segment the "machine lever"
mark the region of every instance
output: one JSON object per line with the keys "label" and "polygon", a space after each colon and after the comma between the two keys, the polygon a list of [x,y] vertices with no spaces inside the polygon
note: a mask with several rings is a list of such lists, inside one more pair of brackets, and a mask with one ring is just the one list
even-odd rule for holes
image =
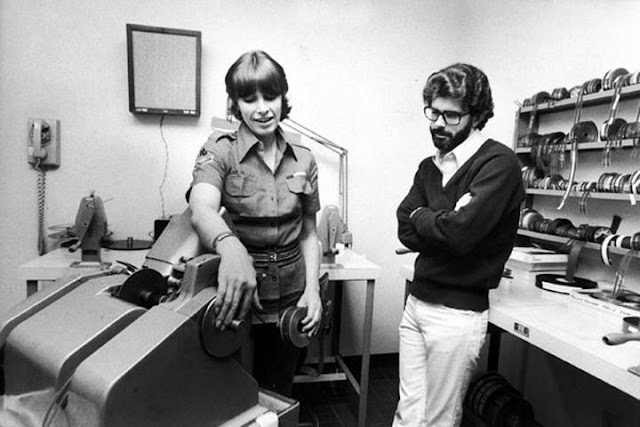
{"label": "machine lever", "polygon": [[130,263],[120,260],[116,260],[117,263],[124,265],[127,269],[129,271],[133,273],[137,271],[138,269],[139,268]]}
{"label": "machine lever", "polygon": [[617,345],[622,344],[628,341],[640,341],[640,333],[612,333],[606,335],[602,338],[605,343],[609,345]]}

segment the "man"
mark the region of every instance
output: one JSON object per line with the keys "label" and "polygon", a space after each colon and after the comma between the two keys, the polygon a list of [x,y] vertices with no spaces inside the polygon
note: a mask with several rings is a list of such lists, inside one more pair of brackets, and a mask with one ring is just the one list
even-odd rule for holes
{"label": "man", "polygon": [[488,320],[489,290],[498,286],[506,262],[512,249],[519,220],[520,205],[524,196],[519,163],[513,151],[504,145],[482,135],[481,130],[492,116],[494,107],[489,83],[485,74],[474,66],[463,64],[454,64],[430,75],[423,90],[424,114],[430,122],[430,130],[437,154],[421,161],[412,186],[397,210],[399,240],[408,248],[419,253],[415,263],[415,273],[399,330],[400,340],[400,395],[393,426],[458,426],[462,417],[462,402],[485,340]]}

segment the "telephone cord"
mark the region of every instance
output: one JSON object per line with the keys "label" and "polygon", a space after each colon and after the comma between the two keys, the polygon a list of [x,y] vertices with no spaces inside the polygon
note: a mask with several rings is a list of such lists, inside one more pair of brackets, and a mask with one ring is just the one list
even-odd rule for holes
{"label": "telephone cord", "polygon": [[37,194],[38,202],[37,200],[38,220],[38,251],[39,255],[44,255],[47,251],[45,233],[45,218],[46,198],[45,200],[46,192],[46,171],[40,167],[40,159],[38,159],[34,167],[38,171],[37,184]]}

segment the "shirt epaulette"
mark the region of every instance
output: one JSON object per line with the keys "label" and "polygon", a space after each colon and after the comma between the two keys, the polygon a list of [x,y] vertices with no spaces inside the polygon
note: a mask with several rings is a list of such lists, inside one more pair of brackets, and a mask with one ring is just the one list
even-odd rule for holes
{"label": "shirt epaulette", "polygon": [[304,158],[309,156],[313,156],[311,150],[307,147],[303,145],[296,143],[288,142],[289,146],[291,147],[291,151],[293,155],[296,159]]}
{"label": "shirt epaulette", "polygon": [[237,140],[237,131],[235,132],[226,132],[219,135],[218,135],[214,138],[216,143],[220,142],[221,140],[226,139],[230,141],[234,141]]}

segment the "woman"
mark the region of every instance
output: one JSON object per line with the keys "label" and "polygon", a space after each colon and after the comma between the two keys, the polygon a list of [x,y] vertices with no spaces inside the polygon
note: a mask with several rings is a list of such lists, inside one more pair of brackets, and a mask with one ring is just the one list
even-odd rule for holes
{"label": "woman", "polygon": [[[289,306],[307,307],[307,314],[302,321],[304,332],[311,336],[317,332],[322,310],[318,282],[320,254],[316,226],[316,213],[320,208],[317,183],[317,165],[309,149],[289,142],[278,123],[289,115],[290,107],[287,99],[288,85],[283,68],[264,51],[251,51],[242,55],[228,70],[225,80],[228,97],[228,112],[241,121],[238,131],[230,134],[212,134],[201,150],[193,170],[193,179],[188,197],[194,227],[206,249],[214,251],[221,256],[218,277],[218,293],[214,303],[217,327],[224,328],[235,318],[244,318],[253,303],[258,311],[277,314]],[[300,350],[282,341],[274,324],[253,326],[254,355],[253,375],[261,386],[289,396]],[[221,207],[225,208],[232,220],[233,232],[219,213]]]}

